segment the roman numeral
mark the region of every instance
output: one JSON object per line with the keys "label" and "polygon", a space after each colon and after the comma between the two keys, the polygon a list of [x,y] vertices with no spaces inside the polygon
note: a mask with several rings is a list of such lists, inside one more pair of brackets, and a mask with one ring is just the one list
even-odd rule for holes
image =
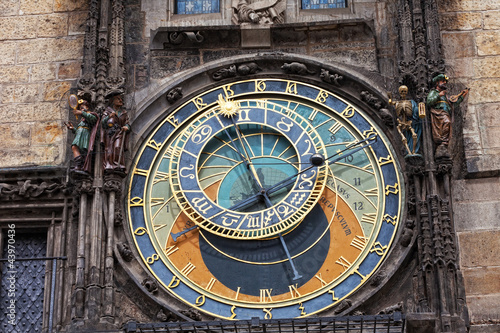
{"label": "roman numeral", "polygon": [[272,302],[272,298],[271,295],[272,289],[260,289],[260,302]]}
{"label": "roman numeral", "polygon": [[190,262],[181,270],[181,274],[182,273],[187,276],[188,275],[196,268],[195,265],[194,265]]}
{"label": "roman numeral", "polygon": [[375,224],[376,217],[376,213],[365,213],[362,215],[361,222],[364,223]]}
{"label": "roman numeral", "polygon": [[348,261],[342,256],[335,262],[338,264],[342,266],[345,272],[352,264]]}
{"label": "roman numeral", "polygon": [[362,236],[358,236],[358,234],[352,241],[350,245],[360,250],[363,250],[366,245],[367,240],[368,239]]}

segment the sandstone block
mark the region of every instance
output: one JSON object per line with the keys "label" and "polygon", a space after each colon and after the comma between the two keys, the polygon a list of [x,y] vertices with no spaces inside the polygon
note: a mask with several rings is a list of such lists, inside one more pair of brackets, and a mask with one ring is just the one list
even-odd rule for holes
{"label": "sandstone block", "polygon": [[500,126],[489,126],[491,127],[481,128],[481,136],[483,143],[483,148],[485,149],[496,148],[500,148]]}
{"label": "sandstone block", "polygon": [[466,293],[467,295],[494,294],[500,292],[500,267],[483,267],[485,268],[471,269],[467,269],[463,271]]}
{"label": "sandstone block", "polygon": [[475,104],[479,104],[492,102],[496,102],[500,101],[500,78],[496,78],[494,79],[483,79],[475,80],[469,83],[471,90],[470,90],[468,103]]}
{"label": "sandstone block", "polygon": [[484,13],[484,29],[488,30],[491,29],[500,29],[500,10],[496,10],[498,11],[489,11]]}
{"label": "sandstone block", "polygon": [[475,56],[475,47],[474,38],[472,34],[467,32],[461,32],[457,33],[443,33],[442,35],[443,51],[446,58],[454,59],[459,58],[464,58],[471,57]]}
{"label": "sandstone block", "polygon": [[473,62],[474,74],[476,78],[488,78],[500,77],[500,56],[491,56],[489,57],[479,57],[474,59]]}
{"label": "sandstone block", "polygon": [[50,121],[52,122],[34,122],[31,128],[31,143],[34,145],[45,144],[43,145],[54,144],[60,144],[64,138],[62,125],[58,122]]}
{"label": "sandstone block", "polygon": [[31,66],[31,75],[30,80],[31,82],[42,81],[46,81],[55,80],[56,78],[56,64],[52,63],[46,63],[42,64],[35,64]]}
{"label": "sandstone block", "polygon": [[55,0],[54,3],[54,11],[57,12],[64,12],[80,10],[84,10],[88,9],[89,1],[85,0],[75,0],[71,1],[63,0]]}
{"label": "sandstone block", "polygon": [[0,17],[0,40],[21,39],[27,39],[36,37],[36,17],[32,16],[13,16],[9,17]]}
{"label": "sandstone block", "polygon": [[49,82],[44,85],[44,90],[43,94],[45,102],[46,101],[59,101],[65,93],[69,91],[71,87],[71,82],[67,81],[57,81],[55,82]]}
{"label": "sandstone block", "polygon": [[471,231],[458,233],[458,236],[460,248],[461,266],[467,268],[487,266],[500,266],[500,256],[497,255],[500,253],[500,230],[490,230],[488,231]]}
{"label": "sandstone block", "polygon": [[499,44],[500,36],[500,31],[482,31],[477,33],[476,38],[477,43],[478,55],[500,55],[500,42]]}
{"label": "sandstone block", "polygon": [[496,0],[441,0],[436,3],[438,4],[439,12],[465,11],[476,11],[483,10],[500,9],[500,3]]}
{"label": "sandstone block", "polygon": [[11,123],[7,124],[0,124],[0,135],[3,147],[7,147],[11,148],[18,147],[16,148],[22,147],[26,147],[29,145],[30,133],[30,126],[25,123]]}
{"label": "sandstone block", "polygon": [[35,102],[39,100],[39,84],[21,84],[19,85],[7,85],[3,86],[1,99],[2,103],[31,103]]}
{"label": "sandstone block", "polygon": [[452,193],[454,200],[459,201],[494,201],[496,197],[500,202],[500,178],[482,178],[480,179],[469,179],[455,180],[453,183]]}
{"label": "sandstone block", "polygon": [[83,37],[73,37],[71,38],[57,38],[39,39],[24,41],[20,41],[18,47],[18,63],[34,63],[58,61],[75,60],[82,58],[83,48]]}
{"label": "sandstone block", "polygon": [[480,172],[498,172],[500,169],[500,154],[495,152],[489,153],[484,153],[484,151],[478,156],[472,157],[467,157],[466,162],[467,172],[472,174]]}
{"label": "sandstone block", "polygon": [[37,27],[36,31],[37,33],[37,37],[62,37],[67,35],[68,31],[68,14],[51,14],[49,15],[42,15],[37,17]]}
{"label": "sandstone block", "polygon": [[490,103],[486,104],[476,105],[475,108],[479,122],[479,126],[483,126],[485,127],[490,126],[494,126],[499,125],[498,120],[498,116],[500,113],[500,103]]}
{"label": "sandstone block", "polygon": [[[64,121],[70,113],[69,108],[66,103],[60,103],[58,100],[53,102],[41,102],[32,104],[33,109],[35,115],[43,115],[43,120],[61,120],[61,117]],[[71,114],[73,117],[72,113]]]}
{"label": "sandstone block", "polygon": [[25,149],[14,149],[0,148],[0,167],[11,167],[37,165],[61,165],[63,161],[62,158],[64,150],[62,146],[41,146],[39,147],[32,147]]}
{"label": "sandstone block", "polygon": [[78,12],[73,12],[69,13],[68,28],[68,35],[72,35],[83,34],[85,33],[86,25],[86,20],[88,15],[88,11],[76,11]]}
{"label": "sandstone block", "polygon": [[491,295],[471,296],[467,296],[467,304],[469,311],[472,324],[479,323],[477,324],[486,323],[493,323],[498,321],[498,309],[500,309],[500,295],[499,293]]}
{"label": "sandstone block", "polygon": [[456,59],[445,59],[446,64],[448,69],[449,76],[453,78],[470,78],[474,77],[474,73],[472,63],[474,58],[458,58]]}
{"label": "sandstone block", "polygon": [[2,55],[0,58],[0,65],[11,65],[15,64],[16,58],[16,48],[17,42],[0,41],[0,54]]}
{"label": "sandstone block", "polygon": [[443,13],[439,16],[440,26],[442,30],[465,30],[480,29],[482,22],[482,17],[481,13],[477,12],[462,12],[460,13]]}
{"label": "sandstone block", "polygon": [[18,15],[19,11],[19,0],[0,0],[0,12],[2,16],[9,16]]}
{"label": "sandstone block", "polygon": [[[498,227],[498,212],[500,212],[500,201],[485,201],[483,202],[459,202],[454,205],[454,219],[456,231],[460,232],[463,231],[486,230],[494,229]],[[487,185],[483,191],[487,192]],[[489,200],[494,200],[493,197]],[[494,193],[499,191],[493,191]],[[473,197],[472,193],[470,196]]]}
{"label": "sandstone block", "polygon": [[20,12],[22,12],[22,14],[34,14],[51,13],[53,10],[53,0],[20,0]]}
{"label": "sandstone block", "polygon": [[8,104],[0,105],[0,124],[15,122],[20,123],[22,122],[33,121],[35,120],[35,116],[33,104],[19,104]]}
{"label": "sandstone block", "polygon": [[60,79],[75,79],[79,77],[81,68],[81,63],[79,62],[65,62],[59,64],[58,73],[57,77]]}
{"label": "sandstone block", "polygon": [[467,112],[466,113],[463,118],[463,129],[464,133],[478,133],[478,127],[477,116],[475,112],[474,111],[474,106],[468,106]]}
{"label": "sandstone block", "polygon": [[3,83],[26,82],[28,82],[29,78],[29,66],[0,66],[0,82]]}

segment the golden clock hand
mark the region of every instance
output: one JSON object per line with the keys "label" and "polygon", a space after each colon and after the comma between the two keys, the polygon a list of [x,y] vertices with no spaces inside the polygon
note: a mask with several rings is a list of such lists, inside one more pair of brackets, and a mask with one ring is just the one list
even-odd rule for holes
{"label": "golden clock hand", "polygon": [[[265,189],[266,193],[270,196],[271,194],[276,192],[283,188],[292,184],[297,176],[308,171],[314,167],[322,165],[324,161],[329,161],[330,163],[334,163],[355,153],[361,150],[370,146],[376,142],[376,136],[368,137],[368,138],[349,145],[344,149],[335,153],[329,157],[325,159],[321,154],[314,154],[311,158],[311,165],[303,170],[296,173],[296,174],[289,177]],[[345,151],[349,151],[346,155],[342,155]],[[362,145],[354,149],[353,148],[361,144]],[[374,140],[367,143],[365,142],[372,140]]]}

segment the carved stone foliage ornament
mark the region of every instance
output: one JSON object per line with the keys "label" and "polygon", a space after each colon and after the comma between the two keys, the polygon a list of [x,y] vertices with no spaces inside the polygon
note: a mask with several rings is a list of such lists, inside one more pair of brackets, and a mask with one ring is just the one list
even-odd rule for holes
{"label": "carved stone foliage ornament", "polygon": [[4,196],[10,198],[18,197],[29,198],[33,198],[38,197],[44,195],[51,195],[57,193],[57,192],[66,188],[65,184],[50,182],[46,182],[34,183],[30,180],[26,180],[24,181],[18,181],[17,184],[0,183],[0,197]]}

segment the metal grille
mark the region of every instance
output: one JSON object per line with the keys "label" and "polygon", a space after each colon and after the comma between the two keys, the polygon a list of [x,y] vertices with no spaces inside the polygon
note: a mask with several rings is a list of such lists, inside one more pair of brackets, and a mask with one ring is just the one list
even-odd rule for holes
{"label": "metal grille", "polygon": [[170,333],[331,333],[340,332],[363,333],[374,332],[400,333],[404,332],[404,327],[405,323],[404,316],[398,312],[386,315],[366,316],[329,317],[315,318],[284,319],[274,320],[259,320],[257,317],[251,320],[231,321],[193,322],[169,323],[149,323],[141,324],[133,322],[128,323],[126,329],[126,333],[144,333],[148,332],[161,333],[165,332]]}
{"label": "metal grille", "polygon": [[[43,302],[44,291],[45,261],[35,260],[27,260],[25,261],[15,261],[12,268],[8,261],[2,261],[1,266],[0,317],[0,332],[42,332],[42,326]],[[46,253],[46,234],[29,234],[15,233],[15,258],[22,258],[45,257]],[[5,239],[3,251],[4,257],[7,257],[8,249],[8,241]],[[15,315],[12,317],[12,305],[11,300],[15,300]],[[14,295],[12,293],[12,283],[15,287]]]}

